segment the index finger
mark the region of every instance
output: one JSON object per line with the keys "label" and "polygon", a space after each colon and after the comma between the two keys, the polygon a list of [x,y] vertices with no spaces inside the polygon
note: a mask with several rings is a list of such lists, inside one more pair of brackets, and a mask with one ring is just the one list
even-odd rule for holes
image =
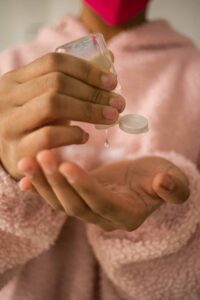
{"label": "index finger", "polygon": [[108,220],[113,221],[113,219],[117,218],[117,214],[120,212],[121,215],[121,210],[118,209],[118,200],[116,196],[110,191],[104,188],[94,179],[82,169],[75,164],[71,162],[65,162],[60,164],[59,170],[61,174],[65,177],[70,184],[91,209],[94,212],[101,216],[102,216]]}
{"label": "index finger", "polygon": [[42,75],[54,72],[60,72],[71,76],[89,84],[96,87],[107,90],[112,90],[116,87],[117,83],[117,76],[112,73],[106,72],[97,67],[93,65],[89,62],[83,59],[72,56],[67,54],[57,53],[49,53],[22,67],[16,70],[10,72],[14,79],[19,83],[23,83],[33,79]]}

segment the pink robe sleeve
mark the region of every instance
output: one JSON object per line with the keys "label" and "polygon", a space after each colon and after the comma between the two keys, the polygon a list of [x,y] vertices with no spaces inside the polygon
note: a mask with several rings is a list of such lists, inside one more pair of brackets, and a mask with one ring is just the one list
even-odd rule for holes
{"label": "pink robe sleeve", "polygon": [[[51,247],[54,243],[66,218],[64,213],[54,211],[36,192],[22,192],[20,191],[17,183],[0,167],[0,276],[5,272],[17,266],[24,264],[31,259],[37,256]],[[1,278],[0,280],[0,286],[2,283]]]}

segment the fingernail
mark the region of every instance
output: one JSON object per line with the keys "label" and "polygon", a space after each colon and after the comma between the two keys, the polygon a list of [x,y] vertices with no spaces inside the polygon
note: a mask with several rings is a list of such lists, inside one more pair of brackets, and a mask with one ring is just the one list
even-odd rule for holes
{"label": "fingernail", "polygon": [[72,168],[65,166],[61,166],[59,170],[60,171],[62,175],[64,175],[67,180],[70,184],[74,184],[76,180],[76,177],[74,173],[73,175],[73,173],[70,169]]}
{"label": "fingernail", "polygon": [[19,187],[21,191],[26,191],[26,189],[22,183],[21,184],[21,180],[18,184]]}
{"label": "fingernail", "polygon": [[34,170],[30,168],[23,170],[23,173],[27,178],[32,179],[37,175],[37,174],[36,170]]}
{"label": "fingernail", "polygon": [[75,177],[71,174],[67,173],[66,176],[67,180],[70,184],[74,184],[76,180],[75,181]]}
{"label": "fingernail", "polygon": [[173,191],[175,189],[175,185],[176,185],[174,181],[171,177],[171,175],[170,177],[169,175],[165,177],[161,185],[162,188],[169,191]]}
{"label": "fingernail", "polygon": [[103,115],[105,119],[109,120],[113,120],[113,121],[117,119],[118,117],[118,113],[116,109],[109,107],[105,107],[103,110]]}
{"label": "fingernail", "polygon": [[55,173],[56,171],[56,167],[53,163],[49,164],[44,163],[43,162],[42,167],[44,171],[47,175],[51,175]]}
{"label": "fingernail", "polygon": [[38,154],[37,154],[36,158],[37,160],[40,164],[43,170],[47,175],[51,175],[57,171],[57,167],[58,167],[57,163],[55,163],[55,161],[51,159],[50,160],[48,156],[46,159],[46,150],[43,151]]}
{"label": "fingernail", "polygon": [[125,106],[125,100],[121,97],[114,97],[116,98],[111,98],[110,103],[111,106],[115,108],[120,112],[122,112],[124,110]]}
{"label": "fingernail", "polygon": [[106,74],[102,75],[101,79],[103,87],[107,89],[111,90],[115,88],[117,84],[117,78],[115,74],[109,73],[111,74]]}
{"label": "fingernail", "polygon": [[52,161],[51,163],[43,161],[40,156],[41,155],[37,155],[37,159],[41,165],[42,168],[47,175],[50,175],[56,172],[56,167],[54,163]]}
{"label": "fingernail", "polygon": [[26,191],[28,190],[24,188],[19,186],[19,187],[22,192]]}
{"label": "fingernail", "polygon": [[23,173],[26,171],[30,169],[29,167],[28,169],[26,164],[25,164],[23,159],[19,161],[18,162],[17,167],[19,168],[17,169]]}
{"label": "fingernail", "polygon": [[32,170],[26,170],[28,171],[24,171],[24,174],[30,179],[34,178],[36,176],[36,172]]}

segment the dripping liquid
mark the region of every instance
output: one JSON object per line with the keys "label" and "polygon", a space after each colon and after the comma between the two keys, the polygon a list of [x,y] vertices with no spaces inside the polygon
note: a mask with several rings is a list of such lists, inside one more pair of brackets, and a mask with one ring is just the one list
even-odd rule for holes
{"label": "dripping liquid", "polygon": [[108,138],[108,130],[105,130],[105,139],[104,146],[105,148],[109,148],[110,146]]}

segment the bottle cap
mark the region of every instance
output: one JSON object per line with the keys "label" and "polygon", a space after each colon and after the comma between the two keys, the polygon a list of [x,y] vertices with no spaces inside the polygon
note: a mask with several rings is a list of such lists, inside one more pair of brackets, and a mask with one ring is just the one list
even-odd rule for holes
{"label": "bottle cap", "polygon": [[95,127],[97,129],[105,129],[105,130],[110,128],[116,125],[117,124],[119,124],[119,128],[125,132],[131,134],[138,134],[143,133],[148,131],[148,121],[144,116],[136,114],[130,114],[122,116],[121,116],[116,123],[110,125],[96,124]]}
{"label": "bottle cap", "polygon": [[127,133],[134,134],[138,134],[143,133],[148,131],[148,120],[143,116],[135,114],[130,114],[120,117],[119,122],[119,128]]}

